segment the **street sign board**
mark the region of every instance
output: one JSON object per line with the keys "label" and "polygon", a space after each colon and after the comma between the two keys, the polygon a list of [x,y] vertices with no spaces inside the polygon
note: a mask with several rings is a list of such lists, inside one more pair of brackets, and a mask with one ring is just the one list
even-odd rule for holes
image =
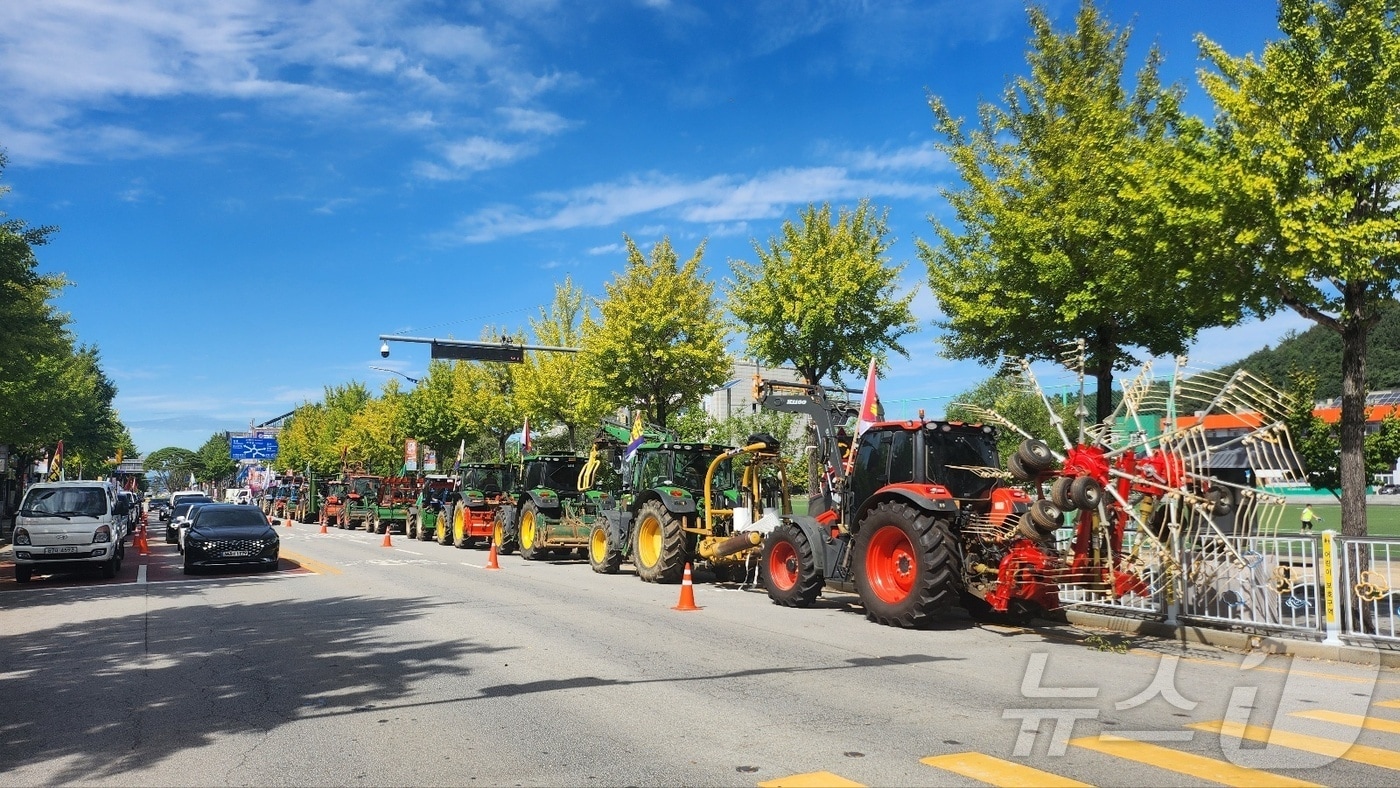
{"label": "street sign board", "polygon": [[278,453],[278,443],[276,438],[242,437],[230,437],[230,458],[236,460],[259,459],[274,459]]}

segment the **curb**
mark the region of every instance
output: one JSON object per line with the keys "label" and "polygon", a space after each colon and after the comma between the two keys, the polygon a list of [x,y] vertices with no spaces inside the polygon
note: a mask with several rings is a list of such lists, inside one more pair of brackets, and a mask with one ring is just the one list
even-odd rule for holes
{"label": "curb", "polygon": [[1390,648],[1327,644],[1317,641],[1286,638],[1275,635],[1179,624],[1173,625],[1162,622],[1069,610],[1064,613],[1069,624],[1121,633],[1224,648],[1244,652],[1252,651],[1366,665],[1377,665],[1387,668],[1400,668],[1400,651]]}

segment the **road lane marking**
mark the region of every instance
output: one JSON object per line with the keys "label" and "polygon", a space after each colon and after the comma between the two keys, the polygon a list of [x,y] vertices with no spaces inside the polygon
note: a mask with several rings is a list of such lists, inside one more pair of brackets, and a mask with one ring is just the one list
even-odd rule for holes
{"label": "road lane marking", "polygon": [[1310,710],[1289,713],[1291,716],[1324,721],[1352,727],[1356,727],[1383,732],[1400,734],[1400,722],[1393,721],[1325,710]]}
{"label": "road lane marking", "polygon": [[138,568],[136,584],[147,584],[147,564],[140,564]]}
{"label": "road lane marking", "polygon": [[1230,786],[1252,787],[1285,786],[1317,786],[1318,784],[1291,778],[1281,775],[1240,766],[1217,759],[1106,734],[1095,737],[1084,737],[1072,740],[1068,744],[1127,760]]}
{"label": "road lane marking", "polygon": [[1380,701],[1372,705],[1387,708],[1400,708],[1400,700],[1389,700],[1387,701]]}
{"label": "road lane marking", "polygon": [[758,788],[866,788],[863,784],[851,781],[830,772],[821,771],[811,773],[792,775],[768,781],[757,783]]}
{"label": "road lane marking", "polygon": [[289,551],[281,550],[280,555],[298,564],[300,567],[317,574],[326,574],[339,575],[343,573],[339,568],[310,559]]}
{"label": "road lane marking", "polygon": [[921,758],[922,763],[992,785],[1002,788],[1034,788],[1041,785],[1047,788],[1088,788],[1088,784],[1013,762],[976,752],[967,752]]}
{"label": "road lane marking", "polygon": [[422,555],[422,553],[414,551],[403,549],[405,548],[395,548],[396,550],[414,555]]}
{"label": "road lane marking", "polygon": [[1392,770],[1400,770],[1400,753],[1385,749],[1254,725],[1246,725],[1232,721],[1219,720],[1186,725],[1190,728],[1263,743],[1269,746],[1275,745]]}

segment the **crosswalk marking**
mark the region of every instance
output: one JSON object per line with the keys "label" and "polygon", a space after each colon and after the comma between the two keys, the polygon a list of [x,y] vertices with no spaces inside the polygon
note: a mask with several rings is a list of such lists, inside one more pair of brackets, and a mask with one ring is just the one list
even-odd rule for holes
{"label": "crosswalk marking", "polygon": [[1263,771],[1240,766],[1216,759],[1111,735],[1104,734],[1096,737],[1086,737],[1070,740],[1071,745],[1229,786],[1253,787],[1278,786],[1316,786],[1317,784]]}
{"label": "crosswalk marking", "polygon": [[866,788],[863,784],[851,781],[827,771],[820,771],[811,773],[792,775],[772,780],[758,783],[758,788]]}
{"label": "crosswalk marking", "polygon": [[1253,725],[1246,725],[1236,722],[1221,720],[1189,724],[1187,727],[1288,748],[1323,755],[1387,769],[1400,770],[1400,753],[1384,749]]}
{"label": "crosswalk marking", "polygon": [[1034,788],[1041,785],[1047,788],[1088,788],[1089,784],[1084,783],[1017,763],[976,752],[967,752],[921,758],[922,763],[1002,788]]}
{"label": "crosswalk marking", "polygon": [[1306,711],[1292,712],[1290,716],[1331,722],[1352,727],[1358,727],[1378,731],[1400,734],[1400,722],[1325,710],[1310,710]]}

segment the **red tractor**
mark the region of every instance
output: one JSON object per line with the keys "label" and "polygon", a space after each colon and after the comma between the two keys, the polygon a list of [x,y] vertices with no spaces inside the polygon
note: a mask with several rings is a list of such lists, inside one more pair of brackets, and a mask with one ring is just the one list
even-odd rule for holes
{"label": "red tractor", "polygon": [[769,596],[776,604],[809,607],[825,587],[857,592],[871,621],[908,628],[927,625],[960,602],[974,613],[998,612],[1021,616],[1060,607],[1054,578],[1058,558],[1047,538],[1063,524],[1063,511],[1047,500],[1033,501],[1024,491],[1005,485],[997,454],[995,428],[986,425],[924,420],[878,422],[858,436],[848,460],[836,427],[854,409],[829,399],[821,386],[756,379],[754,396],[764,408],[809,415],[817,428],[817,458],[823,469],[822,492],[811,500],[808,517],[786,515],[764,536],[759,571]]}

